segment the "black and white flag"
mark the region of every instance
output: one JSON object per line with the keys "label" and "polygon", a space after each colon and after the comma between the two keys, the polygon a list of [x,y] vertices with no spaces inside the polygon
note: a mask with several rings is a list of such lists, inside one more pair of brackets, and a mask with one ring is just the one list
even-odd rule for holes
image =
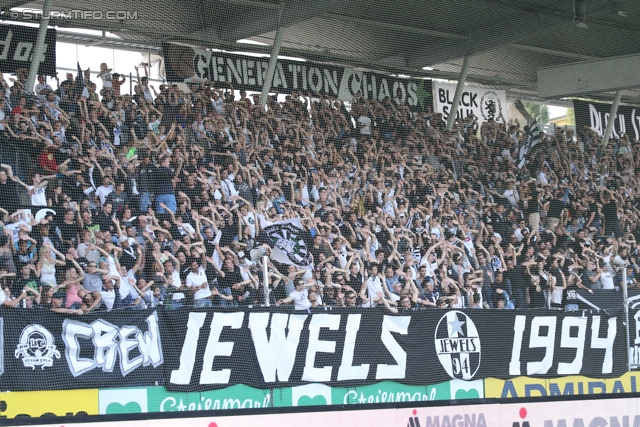
{"label": "black and white flag", "polygon": [[78,95],[87,99],[89,98],[89,93],[84,79],[84,75],[79,63],[78,61],[77,66],[77,74],[75,84],[75,90]]}
{"label": "black and white flag", "polygon": [[519,157],[518,155],[519,163],[518,168],[521,169],[524,165],[528,163],[528,159],[529,155],[533,148],[541,142],[540,137],[540,131],[536,120],[531,125],[528,133],[526,136],[524,143],[519,150]]}
{"label": "black and white flag", "polygon": [[313,263],[311,255],[302,236],[303,230],[300,218],[296,218],[272,222],[268,221],[264,216],[259,215],[260,225],[270,239],[269,244],[272,249],[271,254],[271,259],[284,264],[292,264],[299,268],[313,268]]}

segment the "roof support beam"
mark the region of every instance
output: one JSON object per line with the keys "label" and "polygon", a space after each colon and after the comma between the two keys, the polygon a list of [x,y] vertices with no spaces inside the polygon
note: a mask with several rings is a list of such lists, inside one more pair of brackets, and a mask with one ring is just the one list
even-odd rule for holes
{"label": "roof support beam", "polygon": [[366,25],[397,31],[435,37],[460,40],[467,40],[469,36],[458,34],[445,32],[423,28],[412,27],[396,24],[359,18],[331,13],[323,13],[321,17],[328,19],[333,19],[358,24]]}
{"label": "roof support beam", "polygon": [[455,92],[453,102],[450,109],[451,113],[448,118],[447,123],[447,130],[451,131],[456,120],[456,114],[453,112],[457,113],[460,100],[466,82],[469,66],[469,56],[465,56],[464,59]]}
{"label": "roof support beam", "polygon": [[[270,91],[272,84],[277,61],[281,46],[284,33],[284,27],[278,26],[275,36],[274,42],[270,56],[269,63],[267,69],[266,74],[261,93],[260,101],[260,105],[263,109],[266,104],[268,95]],[[284,8],[284,3],[280,9],[278,15],[278,23],[279,25],[282,15],[282,11]]]}
{"label": "roof support beam", "polygon": [[611,109],[604,136],[603,143],[604,148],[606,148],[608,144],[613,126],[616,117],[619,104],[621,99],[622,91],[618,90],[616,92],[614,100]]}
{"label": "roof support beam", "polygon": [[508,45],[508,46],[516,49],[549,55],[579,60],[585,60],[600,59],[597,57],[570,52],[561,51],[522,44],[516,43],[512,43]]}
{"label": "roof support beam", "polygon": [[277,10],[280,9],[280,4],[276,3],[267,2],[250,0],[218,0],[222,3],[226,3],[231,4],[251,7]]}
{"label": "roof support beam", "polygon": [[42,61],[42,57],[45,50],[45,40],[48,27],[50,11],[53,4],[53,0],[45,0],[43,8],[43,17],[40,23],[33,54],[31,59],[31,63],[26,83],[26,87],[24,88],[27,92],[32,93],[38,72],[39,66]]}

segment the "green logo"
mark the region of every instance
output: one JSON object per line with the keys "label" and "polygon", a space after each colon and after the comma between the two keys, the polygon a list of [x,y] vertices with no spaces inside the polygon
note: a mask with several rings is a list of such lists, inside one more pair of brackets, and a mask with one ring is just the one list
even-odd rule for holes
{"label": "green logo", "polygon": [[138,403],[134,402],[130,402],[124,405],[119,403],[115,402],[108,405],[106,409],[105,414],[125,414],[138,413],[142,413],[142,409]]}
{"label": "green logo", "polygon": [[477,390],[473,389],[467,391],[467,390],[460,389],[456,391],[455,395],[455,399],[476,399],[480,398],[479,392]]}

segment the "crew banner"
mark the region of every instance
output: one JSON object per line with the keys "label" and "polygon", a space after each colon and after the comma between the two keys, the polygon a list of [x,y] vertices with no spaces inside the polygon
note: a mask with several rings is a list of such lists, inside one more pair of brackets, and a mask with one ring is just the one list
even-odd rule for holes
{"label": "crew banner", "polygon": [[[387,96],[397,105],[406,105],[413,111],[426,110],[432,104],[431,95],[431,81],[410,79],[351,68],[305,61],[278,59],[276,65],[271,89],[283,94],[298,91],[310,96],[328,95],[343,100],[350,101],[358,92],[364,99],[382,102]],[[228,81],[236,88],[249,91],[261,92],[270,58],[250,56],[195,48],[165,43],[163,49],[166,77],[169,82],[208,81],[215,82],[217,88],[229,88]]]}
{"label": "crew banner", "polygon": [[421,386],[454,380],[471,381],[493,377],[503,379],[516,377],[551,378],[570,375],[580,375],[592,378],[609,378],[621,376],[626,367],[625,332],[621,317],[604,314],[567,314],[555,312],[422,310],[393,316],[382,309],[344,309],[305,311],[259,308],[247,311],[199,310],[123,311],[68,317],[45,311],[36,312],[7,308],[1,310],[2,361],[0,387],[9,391],[120,387],[163,384],[171,391],[203,391],[224,388],[239,384],[259,389],[295,387],[311,384],[348,388],[391,381],[407,385]]}

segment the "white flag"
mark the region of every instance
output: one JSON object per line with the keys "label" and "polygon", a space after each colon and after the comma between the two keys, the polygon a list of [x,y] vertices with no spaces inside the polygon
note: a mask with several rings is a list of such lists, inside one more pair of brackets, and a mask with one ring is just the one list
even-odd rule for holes
{"label": "white flag", "polygon": [[302,237],[303,229],[299,218],[271,222],[265,219],[263,215],[258,215],[261,227],[270,239],[269,245],[272,249],[271,254],[271,259],[284,264],[291,264],[301,268],[313,268],[311,256]]}

